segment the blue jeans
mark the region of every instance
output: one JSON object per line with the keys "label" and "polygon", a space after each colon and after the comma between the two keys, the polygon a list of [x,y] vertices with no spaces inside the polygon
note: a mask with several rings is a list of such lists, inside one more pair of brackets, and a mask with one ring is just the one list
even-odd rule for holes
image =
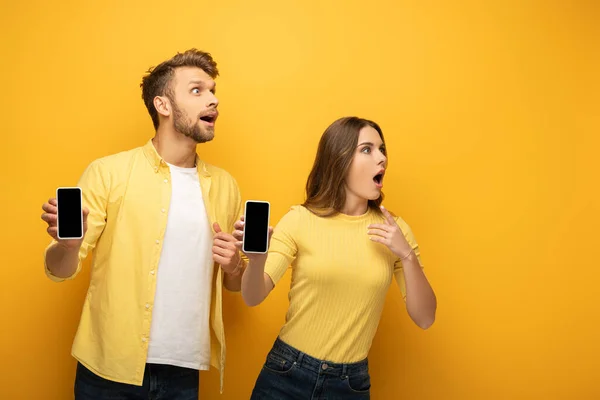
{"label": "blue jeans", "polygon": [[370,376],[368,370],[368,363],[366,359],[358,363],[344,364],[333,363],[314,358],[288,345],[278,338],[275,342],[257,379],[250,400],[285,400],[289,399],[306,400],[363,400],[370,399]]}
{"label": "blue jeans", "polygon": [[199,380],[199,371],[190,369],[166,365],[150,364],[146,365],[142,386],[138,386],[111,381],[98,376],[78,362],[77,367],[74,390],[75,394],[75,400],[198,400]]}

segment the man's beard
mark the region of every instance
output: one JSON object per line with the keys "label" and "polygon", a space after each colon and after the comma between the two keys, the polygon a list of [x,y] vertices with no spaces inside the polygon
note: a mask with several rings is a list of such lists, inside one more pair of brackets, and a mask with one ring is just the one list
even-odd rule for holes
{"label": "man's beard", "polygon": [[213,139],[214,135],[214,127],[210,126],[205,127],[204,133],[199,124],[200,117],[198,117],[196,121],[191,121],[183,111],[178,107],[174,101],[172,102],[174,126],[175,130],[199,143],[204,143]]}

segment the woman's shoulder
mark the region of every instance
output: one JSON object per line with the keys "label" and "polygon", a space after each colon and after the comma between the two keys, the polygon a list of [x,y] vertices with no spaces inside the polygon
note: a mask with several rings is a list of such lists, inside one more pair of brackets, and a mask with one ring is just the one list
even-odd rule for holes
{"label": "woman's shoulder", "polygon": [[303,226],[314,223],[316,219],[320,219],[322,218],[315,214],[302,204],[297,204],[290,206],[281,218],[278,225],[290,227]]}
{"label": "woman's shoulder", "polygon": [[310,218],[310,216],[314,215],[314,214],[301,204],[296,204],[291,206],[290,206],[286,213],[285,213],[283,218],[290,219],[297,219],[295,220]]}
{"label": "woman's shoulder", "polygon": [[390,213],[398,226],[405,236],[411,245],[414,244],[416,245],[416,239],[414,238],[414,234],[412,229],[411,227],[401,216],[390,211]]}
{"label": "woman's shoulder", "polygon": [[410,229],[410,228],[407,222],[399,215],[398,215],[391,212],[390,213],[397,224],[402,228],[406,228]]}
{"label": "woman's shoulder", "polygon": [[307,220],[312,217],[308,215],[311,214],[304,206],[298,204],[290,206],[277,223],[274,229],[276,233],[286,233],[291,235],[295,235],[302,230],[302,227],[307,225]]}

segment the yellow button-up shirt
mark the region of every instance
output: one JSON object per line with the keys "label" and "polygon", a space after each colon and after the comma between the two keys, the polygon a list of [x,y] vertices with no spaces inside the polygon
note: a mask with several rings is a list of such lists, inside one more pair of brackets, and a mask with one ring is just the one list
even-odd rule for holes
{"label": "yellow button-up shirt", "polygon": [[[141,385],[146,362],[159,259],[166,227],[171,193],[170,169],[156,151],[150,140],[145,146],[105,157],[92,162],[81,176],[78,185],[82,189],[83,205],[89,209],[88,226],[79,254],[79,264],[74,275],[65,279],[73,279],[81,269],[82,260],[94,249],[90,285],[84,303],[80,322],[72,348],[72,356],[99,376],[118,382]],[[196,156],[197,168],[204,201],[210,223],[217,222],[224,231],[232,232],[234,223],[243,211],[238,185],[232,176],[224,170],[205,163]],[[215,262],[214,284],[211,302],[211,365],[220,370],[222,392],[225,358],[225,339],[222,312],[223,271]],[[46,265],[46,273],[50,279],[57,282],[65,280],[52,275]]]}

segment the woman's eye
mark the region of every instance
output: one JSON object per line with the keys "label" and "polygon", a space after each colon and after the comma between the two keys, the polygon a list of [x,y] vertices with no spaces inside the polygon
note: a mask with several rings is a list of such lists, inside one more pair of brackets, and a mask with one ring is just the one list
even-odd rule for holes
{"label": "woman's eye", "polygon": [[368,147],[364,147],[362,150],[363,153],[368,154],[370,153],[371,149]]}

